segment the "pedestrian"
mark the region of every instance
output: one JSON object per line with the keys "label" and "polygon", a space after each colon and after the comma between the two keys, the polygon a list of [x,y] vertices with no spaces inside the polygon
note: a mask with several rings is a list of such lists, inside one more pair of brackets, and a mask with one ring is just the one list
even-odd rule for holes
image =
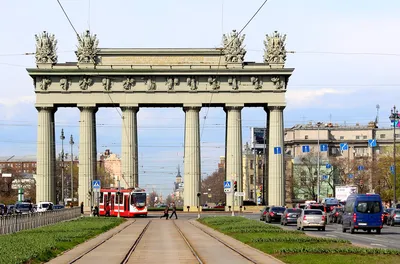
{"label": "pedestrian", "polygon": [[84,204],[82,201],[80,206],[81,208],[81,213],[83,216],[84,212]]}
{"label": "pedestrian", "polygon": [[175,203],[172,203],[172,212],[170,216],[170,220],[174,214],[177,220],[178,218],[176,212],[176,207]]}
{"label": "pedestrian", "polygon": [[160,216],[160,219],[164,217],[166,217],[166,220],[168,220],[169,214],[168,215],[169,208],[168,204],[164,210],[164,215]]}
{"label": "pedestrian", "polygon": [[33,213],[33,208],[32,203],[29,203],[29,212],[32,213]]}
{"label": "pedestrian", "polygon": [[106,205],[106,212],[105,216],[110,216],[110,206],[108,202]]}

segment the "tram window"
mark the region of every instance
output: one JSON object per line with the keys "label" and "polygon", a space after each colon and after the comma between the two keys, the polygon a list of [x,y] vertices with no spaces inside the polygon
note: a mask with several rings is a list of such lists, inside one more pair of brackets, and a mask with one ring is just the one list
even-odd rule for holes
{"label": "tram window", "polygon": [[108,192],[107,201],[109,204],[110,200],[111,194],[112,193]]}
{"label": "tram window", "polygon": [[133,195],[132,193],[131,199],[131,203],[132,205],[141,206],[145,206],[146,204],[146,194],[144,193],[134,193]]}
{"label": "tram window", "polygon": [[103,198],[103,192],[101,192],[100,195],[99,202],[101,203],[105,202],[103,200],[104,196]]}
{"label": "tram window", "polygon": [[116,203],[119,204],[123,204],[123,196],[124,196],[121,192],[121,195],[117,195],[115,196],[116,198]]}

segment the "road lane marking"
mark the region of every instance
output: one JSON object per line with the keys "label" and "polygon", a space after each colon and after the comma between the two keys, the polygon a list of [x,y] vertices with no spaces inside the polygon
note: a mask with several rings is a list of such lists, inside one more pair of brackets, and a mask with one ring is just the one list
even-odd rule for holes
{"label": "road lane marking", "polygon": [[387,246],[380,244],[371,243],[370,245],[373,246],[383,247],[387,247]]}
{"label": "road lane marking", "polygon": [[325,236],[328,237],[332,237],[337,238],[337,236],[335,235],[326,234]]}

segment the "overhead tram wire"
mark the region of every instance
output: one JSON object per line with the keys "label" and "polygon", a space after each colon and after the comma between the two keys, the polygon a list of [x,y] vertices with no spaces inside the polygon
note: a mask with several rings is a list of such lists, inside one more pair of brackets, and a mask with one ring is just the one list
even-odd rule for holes
{"label": "overhead tram wire", "polygon": [[71,21],[68,15],[62,5],[60,1],[61,0],[57,0],[58,3],[64,14],[72,28],[75,32],[79,40],[81,40],[81,39],[77,31]]}

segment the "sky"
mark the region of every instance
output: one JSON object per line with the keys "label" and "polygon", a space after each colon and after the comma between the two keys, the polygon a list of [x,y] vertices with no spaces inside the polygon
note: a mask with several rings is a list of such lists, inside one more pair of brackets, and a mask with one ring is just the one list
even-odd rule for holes
{"label": "sky", "polygon": [[[296,69],[289,81],[286,94],[287,106],[284,112],[285,127],[311,122],[330,122],[345,125],[365,124],[375,119],[379,103],[379,127],[390,127],[389,112],[400,96],[398,74],[400,59],[400,1],[340,0],[269,0],[258,14],[244,30],[246,50],[245,61],[262,62],[265,36],[276,30],[287,35],[287,50],[294,52],[287,55],[286,67]],[[178,0],[148,1],[128,0],[60,0],[79,34],[88,29],[99,37],[99,48],[211,48],[222,47],[222,34],[241,29],[265,0],[229,0],[204,0],[190,1]],[[34,56],[21,54],[35,51],[35,35],[45,30],[54,34],[58,40],[58,62],[76,61],[75,53],[77,42],[76,36],[56,0],[1,0],[0,9],[0,84],[0,157],[5,158],[13,156],[32,159],[36,157],[37,112],[34,106],[35,98],[33,82],[25,70],[35,66]],[[181,108],[141,108],[138,114],[139,182],[142,187],[167,193],[172,190],[178,166],[183,167],[184,113]],[[203,178],[216,170],[220,155],[224,156],[225,138],[225,114],[222,108],[204,108],[200,111],[201,127],[201,169]],[[97,113],[97,149],[99,153],[107,149],[119,155],[121,151],[121,120],[119,108],[101,108]],[[57,154],[61,151],[60,132],[63,128],[67,138],[63,144],[69,150],[68,140],[71,133],[75,139],[74,154],[78,154],[79,136],[79,109],[59,108],[56,113]],[[266,114],[262,108],[244,108],[242,112],[243,134],[243,143],[250,141],[250,127],[265,127]]]}

